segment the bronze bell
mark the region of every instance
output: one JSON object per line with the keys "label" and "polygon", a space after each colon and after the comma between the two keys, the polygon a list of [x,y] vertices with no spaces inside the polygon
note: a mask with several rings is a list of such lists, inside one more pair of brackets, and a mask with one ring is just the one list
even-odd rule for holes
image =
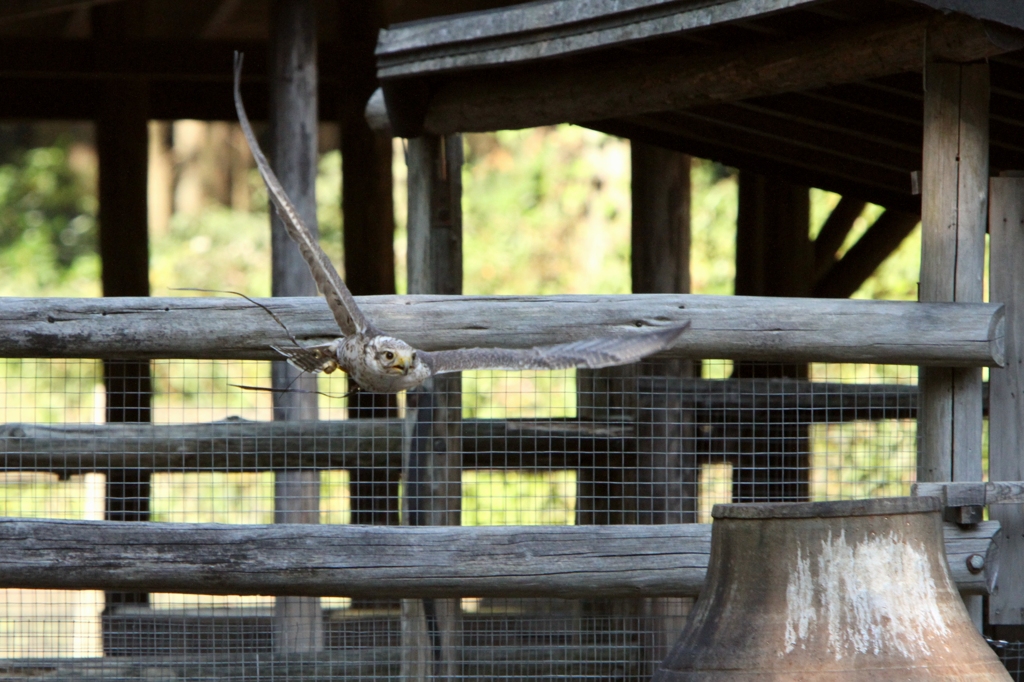
{"label": "bronze bell", "polygon": [[710,565],[703,590],[676,645],[654,675],[655,682],[783,682],[858,682],[963,680],[1012,682],[1006,670],[974,627],[948,572],[938,498],[922,497],[810,503],[715,505]]}

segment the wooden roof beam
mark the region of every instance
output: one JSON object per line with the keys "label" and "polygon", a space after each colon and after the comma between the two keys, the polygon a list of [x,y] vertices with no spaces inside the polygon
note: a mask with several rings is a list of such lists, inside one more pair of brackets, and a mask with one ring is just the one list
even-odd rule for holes
{"label": "wooden roof beam", "polygon": [[911,194],[910,171],[919,164],[905,166],[902,170],[893,164],[884,167],[878,163],[878,157],[863,159],[850,154],[840,155],[820,145],[812,148],[780,136],[768,135],[758,129],[736,126],[693,112],[681,111],[588,123],[589,127],[608,133],[659,145],[740,168],[768,175],[778,175],[796,183],[817,187],[843,195],[857,196],[880,205],[915,212],[919,211],[920,198]]}
{"label": "wooden roof beam", "polygon": [[576,63],[538,62],[497,78],[493,69],[441,75],[440,83],[432,88],[422,79],[384,80],[384,94],[394,132],[402,136],[518,128],[566,122],[582,122],[733,101],[782,92],[805,90],[921,69],[926,51],[947,61],[966,62],[994,56],[1024,46],[1022,34],[1000,32],[996,38],[986,23],[957,14],[840,29],[801,40],[771,41],[747,47],[657,58],[641,53],[625,53],[606,68],[595,69],[590,61]]}
{"label": "wooden roof beam", "polygon": [[891,209],[884,212],[850,250],[818,279],[813,290],[813,296],[825,298],[846,298],[852,295],[877,268],[900,244],[920,221],[920,215]]}
{"label": "wooden roof beam", "polygon": [[836,262],[835,253],[842,245],[857,219],[863,211],[867,202],[863,200],[847,196],[842,198],[830,214],[814,241],[814,276],[816,280]]}

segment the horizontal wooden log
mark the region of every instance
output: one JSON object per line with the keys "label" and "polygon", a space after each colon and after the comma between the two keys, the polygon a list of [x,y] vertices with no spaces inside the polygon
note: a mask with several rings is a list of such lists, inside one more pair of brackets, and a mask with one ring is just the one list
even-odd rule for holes
{"label": "horizontal wooden log", "polygon": [[[183,651],[204,652],[244,651],[250,654],[273,653],[274,623],[273,606],[245,606],[226,610],[222,607],[187,606],[179,608],[155,608],[140,605],[119,607],[102,614],[106,656],[170,657]],[[584,624],[573,600],[525,599],[488,599],[479,601],[477,611],[463,611],[459,625],[462,646],[485,650],[509,646],[516,641],[542,642],[554,646],[568,642],[575,634],[576,641],[585,640],[591,645],[609,643],[616,633],[603,628],[601,622]],[[388,609],[388,600],[373,606],[375,600],[363,600],[364,607],[348,608],[336,605],[325,609],[323,620],[325,649],[337,652],[386,646],[401,646],[401,619],[397,609]]]}
{"label": "horizontal wooden log", "polygon": [[[422,131],[404,130],[396,122],[412,118],[405,110],[388,114],[398,134],[438,134],[520,128],[569,122],[578,123],[741,100],[784,92],[802,91],[922,69],[926,48],[953,62],[965,62],[997,55],[1020,47],[1020,40],[994,41],[983,22],[955,15],[949,17],[888,22],[809,33],[804,37],[722,49],[652,55],[630,50],[613,54],[596,70],[589,60],[541,63],[535,66],[501,70],[496,66],[464,73],[430,73],[423,76],[441,80],[425,102]],[[401,96],[389,91],[409,87],[408,79],[383,83],[387,103],[401,101]],[[412,86],[424,87],[412,79]]]}
{"label": "horizontal wooden log", "polygon": [[[401,468],[402,421],[373,419],[305,422],[285,422],[230,420],[216,423],[164,425],[142,424],[45,424],[13,423],[0,426],[0,468],[5,471],[50,471],[62,476],[108,470],[179,471],[255,471],[305,469]],[[776,423],[782,417],[793,423],[833,423],[916,418],[918,387],[911,385],[815,383],[791,379],[704,380],[643,378],[637,388],[649,403],[673,395],[675,408],[689,410],[695,423],[712,426],[711,439],[729,438],[717,430],[730,425]],[[634,451],[636,428],[631,424],[611,425],[566,419],[545,420],[463,420],[461,430],[464,469],[571,469],[594,466],[601,454]]]}
{"label": "horizontal wooden log", "polygon": [[[402,648],[397,646],[385,647],[379,645],[353,649],[329,649],[313,653],[244,653],[213,655],[150,656],[0,660],[4,681],[50,679],[65,682],[104,682],[136,680],[203,680],[209,682],[251,682],[262,679],[289,680],[365,680],[400,679]],[[637,662],[625,663],[623,658],[632,654],[620,645],[596,646],[592,643],[568,644],[559,642],[544,646],[505,645],[494,647],[465,647],[460,650],[459,677],[468,680],[503,679],[528,679],[542,682],[569,679],[614,679],[623,675],[624,666],[635,668]]]}
{"label": "horizontal wooden log", "polygon": [[854,421],[874,421],[886,419],[915,419],[917,410],[918,386],[902,384],[853,384],[829,382],[814,382],[790,378],[710,380],[667,377],[642,377],[637,380],[637,391],[639,399],[653,406],[670,395],[676,408],[693,411],[692,416],[696,423],[750,425],[778,421],[782,414],[788,422],[815,423],[840,423]]}
{"label": "horizontal wooden log", "polygon": [[[690,358],[726,358],[794,363],[817,361],[953,366],[1000,366],[1004,360],[1002,304],[931,303],[696,295],[648,294],[621,296],[476,297],[450,296],[380,296],[356,298],[367,314],[380,328],[424,350],[478,346],[523,347],[577,340],[602,335],[624,335],[644,329],[691,322],[691,327],[665,355]],[[185,298],[7,299],[0,302],[0,357],[126,358],[187,358],[280,359],[268,346],[292,343],[268,313],[243,299]],[[339,333],[324,301],[318,298],[261,299],[302,342],[323,342]]]}
{"label": "horizontal wooden log", "polygon": [[[0,520],[0,588],[71,589],[107,589],[214,594],[258,594],[316,596],[458,597],[462,596],[591,598],[609,597],[696,596],[701,589],[710,556],[711,524],[679,524],[640,526],[397,527],[289,524],[255,526],[47,520],[4,518]],[[998,522],[986,522],[966,531],[948,523],[944,531],[952,576],[962,592],[987,593],[997,568],[991,539],[998,531]],[[975,553],[986,559],[984,571],[974,575],[967,569],[966,557]]]}
{"label": "horizontal wooden log", "polygon": [[1024,504],[1024,482],[1018,481],[993,481],[989,482],[925,483],[916,483],[913,487],[913,494],[920,496],[937,496],[948,506],[958,506],[968,504],[981,506],[999,504]]}
{"label": "horizontal wooden log", "polygon": [[634,527],[408,527],[276,525],[240,526],[0,519],[0,587],[144,590],[210,594],[267,594],[313,596],[376,596],[399,597],[510,596],[589,597],[653,594],[692,595],[699,591],[706,570],[710,540],[709,527],[693,525]]}
{"label": "horizontal wooden log", "polygon": [[[372,419],[304,422],[241,421],[172,425],[127,424],[77,425],[9,424],[0,426],[0,467],[6,471],[45,471],[65,476],[89,472],[126,469],[149,471],[258,471],[300,469],[321,470],[327,469],[384,468],[401,469],[403,421]],[[627,450],[634,430],[626,426],[611,426],[564,420],[515,421],[469,420],[462,422],[464,468],[569,469],[592,464],[595,453]]]}

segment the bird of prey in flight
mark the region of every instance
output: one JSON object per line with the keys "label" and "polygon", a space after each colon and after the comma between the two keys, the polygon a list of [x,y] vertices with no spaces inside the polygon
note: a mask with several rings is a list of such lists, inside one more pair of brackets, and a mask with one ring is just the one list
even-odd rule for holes
{"label": "bird of prey in flight", "polygon": [[491,348],[469,348],[428,352],[414,348],[402,340],[383,333],[364,316],[346,285],[301,218],[261,151],[244,108],[240,93],[242,56],[236,52],[234,67],[234,100],[239,121],[271,200],[288,232],[299,248],[342,333],[341,337],[329,343],[308,347],[274,348],[296,367],[309,372],[344,370],[361,389],[368,392],[389,393],[415,388],[434,375],[475,369],[518,370],[551,370],[575,367],[599,368],[631,363],[670,347],[689,326],[689,321],[680,325],[621,336],[605,336],[566,343],[521,349]]}

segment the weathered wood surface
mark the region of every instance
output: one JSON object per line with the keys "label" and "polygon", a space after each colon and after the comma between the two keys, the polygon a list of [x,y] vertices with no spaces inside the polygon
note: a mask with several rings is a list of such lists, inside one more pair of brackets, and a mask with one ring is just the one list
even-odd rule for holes
{"label": "weathered wood surface", "polygon": [[[810,189],[778,176],[768,176],[745,170],[739,173],[735,293],[768,297],[809,295],[813,281],[814,246],[809,237],[810,215]],[[740,441],[733,467],[732,500],[736,502],[771,502],[808,500],[810,495],[811,453],[808,425],[800,422],[794,413],[780,413],[769,428],[740,425],[736,428]],[[786,363],[735,362],[731,376],[749,378],[791,377],[807,379],[809,371],[808,363]]]}
{"label": "weathered wood surface", "polygon": [[[99,239],[102,290],[106,297],[147,296],[150,292],[149,275],[148,196],[147,182],[149,138],[149,84],[144,78],[100,82],[96,86],[102,93],[95,125],[98,163]],[[106,399],[105,422],[150,422],[152,415],[152,374],[149,362],[123,362],[107,360],[102,364]],[[109,472],[106,483],[105,519],[115,521],[149,521],[150,483],[148,472],[124,470]],[[105,4],[89,8],[89,19],[94,35],[100,40],[97,55],[101,61],[113,58],[118,46],[138,39],[142,36],[141,14],[126,4]],[[117,591],[105,594],[107,607],[113,609],[129,604],[148,602],[148,594]]]}
{"label": "weathered wood surface", "polygon": [[[373,419],[308,422],[255,422],[237,421],[187,425],[71,425],[9,424],[2,427],[0,457],[6,470],[51,471],[66,475],[90,471],[129,469],[164,471],[260,471],[290,469],[401,469],[403,429],[400,421]],[[632,428],[556,420],[524,421],[473,420],[462,423],[462,463],[468,468],[574,468],[587,465],[587,454],[626,450],[633,433]]]}
{"label": "weathered wood surface", "polygon": [[[990,80],[988,63],[964,64],[942,63],[932,55],[925,65],[924,126],[922,169],[922,232],[920,294],[921,301],[980,302],[983,298],[984,261],[989,171],[989,116]],[[977,481],[982,479],[982,374],[980,368],[947,368],[925,367],[920,371],[921,411],[918,424],[919,444],[917,468],[918,481]],[[983,619],[981,599],[971,598],[965,600],[973,621],[980,631]]]}
{"label": "weathered wood surface", "polygon": [[[922,179],[922,243],[920,297],[922,301],[978,302],[982,300],[988,189],[988,138],[989,73],[987,64],[958,65],[932,61],[927,64],[924,104],[924,148]],[[980,369],[927,368],[921,372],[921,406],[918,469],[918,481],[976,481],[982,478],[982,379]]]}
{"label": "weathered wood surface", "polygon": [[[270,158],[275,172],[302,219],[315,238],[318,233],[316,191],[318,152],[318,105],[317,30],[313,0],[277,0],[271,4],[270,28]],[[275,648],[282,653],[319,651],[324,646],[320,598],[283,596],[275,600]],[[271,209],[271,289],[274,297],[316,296],[317,288],[306,262],[289,234],[279,213]],[[317,420],[318,411],[317,378],[281,361],[272,364],[273,420],[282,422]],[[274,523],[319,523],[320,480],[318,472],[306,470],[279,470],[274,479]]]}
{"label": "weathered wood surface", "polygon": [[[27,680],[54,679],[64,682],[120,682],[148,680],[201,680],[223,682],[251,682],[264,679],[301,680],[365,680],[400,679],[401,648],[379,646],[351,649],[337,649],[311,654],[246,653],[242,654],[125,657],[0,660],[5,680]],[[499,676],[543,682],[557,682],[569,679],[614,679],[623,673],[622,649],[589,643],[573,646],[560,643],[547,646],[468,647],[463,650],[459,668],[461,679],[485,680]]]}
{"label": "weathered wood surface", "polygon": [[[507,8],[499,12],[474,13],[395,26],[381,33],[377,50],[380,78],[409,76],[427,72],[547,58],[668,35],[723,22],[754,18],[760,13],[787,9],[807,4],[809,0],[775,0],[748,2],[724,2],[693,8],[692,3],[678,0],[634,0],[629,2],[543,3]],[[517,41],[511,37],[518,35],[525,39]]]}
{"label": "weathered wood surface", "polygon": [[[572,122],[585,122],[734,101],[779,93],[814,89],[840,83],[856,82],[892,74],[921,70],[926,47],[933,53],[954,62],[971,61],[1001,54],[1020,45],[994,41],[981,22],[956,15],[947,17],[914,19],[816,32],[808,37],[699,52],[646,54],[642,51],[623,51],[595,70],[589,62],[548,62],[543,68],[507,70],[496,76],[495,68],[444,75],[428,95],[424,84],[414,82],[430,100],[412,105],[398,105],[400,88],[407,87],[400,79],[391,83],[381,74],[390,119],[398,135],[484,131]],[[424,110],[421,130],[416,130],[416,116],[400,109]]]}
{"label": "weathered wood surface", "polygon": [[891,209],[881,215],[840,260],[836,261],[819,276],[812,290],[816,297],[828,297],[843,298],[853,295],[857,290],[894,251],[910,233],[920,220],[919,215]]}
{"label": "weathered wood surface", "polygon": [[673,151],[633,141],[630,146],[631,161],[631,280],[633,293],[688,293],[690,289],[690,208],[691,204],[690,157]]}
{"label": "weathered wood surface", "polygon": [[[990,299],[1005,303],[1007,312],[1006,347],[1009,360],[1005,368],[993,370],[990,375],[992,401],[989,418],[989,477],[995,487],[1014,485],[1000,482],[1024,480],[1024,371],[1024,270],[1019,262],[1024,249],[1024,176],[991,178],[989,207],[990,253]],[[1024,624],[1024,506],[1024,491],[1017,489],[1013,506],[1000,506],[990,510],[991,517],[1002,523],[1000,546],[1005,562],[989,602],[989,622],[997,624]]]}
{"label": "weathered wood surface", "polygon": [[[620,296],[479,297],[409,296],[357,297],[358,303],[380,328],[426,350],[479,346],[523,347],[575,340],[603,334],[627,334],[641,328],[691,322],[691,327],[665,355],[693,358],[725,358],[787,362],[829,361],[948,366],[994,366],[1003,364],[1003,307],[998,304],[963,304],[692,295],[648,294]],[[290,340],[265,311],[242,299],[186,298],[50,299],[7,298],[0,301],[0,357],[64,357],[277,359],[269,344],[288,346]],[[273,310],[301,342],[323,342],[339,333],[322,298],[296,298],[259,300]]]}
{"label": "weathered wood surface", "polygon": [[[631,141],[631,292],[636,293],[690,293],[691,212],[691,157],[635,140]],[[697,459],[693,416],[688,410],[676,408],[685,400],[679,396],[651,396],[646,400],[634,391],[632,395],[610,392],[589,398],[615,407],[617,403],[637,417],[637,439],[634,471],[623,472],[629,481],[622,500],[593,500],[577,494],[577,510],[583,505],[619,504],[625,513],[634,505],[637,523],[695,523],[700,465]],[[641,630],[641,675],[651,675],[667,654],[683,626],[692,600],[666,597],[635,600],[630,609],[640,614]],[[627,386],[638,375],[690,377],[700,373],[700,362],[677,359],[595,370],[595,374],[610,373],[608,386],[616,384],[616,373],[627,374]],[[577,472],[577,490],[598,484],[597,479],[610,479],[617,473],[599,465]],[[584,416],[586,370],[577,370],[577,414]],[[596,616],[596,604],[580,604],[581,608]]]}
{"label": "weathered wood surface", "polygon": [[[107,470],[180,471],[196,470],[257,471],[291,469],[400,469],[404,425],[398,420],[369,419],[307,422],[228,421],[202,424],[158,425],[145,424],[61,425],[18,423],[0,425],[0,461],[6,471],[48,471],[66,475]],[[912,419],[916,417],[918,390],[911,385],[813,383],[787,379],[715,380],[642,378],[639,387],[643,392],[676,394],[679,408],[691,411],[697,423],[717,425],[767,423],[786,411],[801,423],[836,423],[861,420]],[[551,469],[593,466],[594,455],[629,451],[635,448],[635,427],[629,423],[613,425],[558,419],[554,420],[466,420],[461,424],[462,464],[465,468]]]}
{"label": "weathered wood surface", "polygon": [[[408,175],[408,288],[410,293],[461,295],[463,283],[462,177],[463,151],[461,135],[419,137],[409,140],[407,153]],[[462,374],[456,373],[431,378],[419,388],[407,394],[407,425],[403,450],[402,477],[404,484],[402,524],[409,526],[459,526],[461,522],[462,447],[461,440]],[[407,599],[400,604],[403,659],[401,674],[403,680],[454,679],[458,676],[459,640],[461,608],[457,599]]]}
{"label": "weathered wood surface", "polygon": [[836,253],[842,245],[857,219],[863,211],[868,202],[849,196],[843,196],[839,202],[831,212],[814,240],[814,277],[817,281],[836,261]]}
{"label": "weathered wood surface", "polygon": [[918,388],[912,385],[882,384],[852,384],[816,382],[791,378],[715,380],[652,377],[639,379],[638,389],[641,393],[679,395],[682,407],[694,410],[695,420],[716,423],[755,423],[767,421],[783,412],[795,413],[791,418],[802,423],[840,422],[860,420],[893,419],[913,419],[916,415]]}
{"label": "weathered wood surface", "polygon": [[913,487],[913,494],[920,496],[932,496],[939,497],[947,505],[956,506],[958,502],[968,501],[973,504],[986,505],[1001,505],[1005,504],[1014,505],[1024,504],[1024,481],[1001,481],[949,483],[916,483]]}
{"label": "weathered wood surface", "polygon": [[[381,35],[377,53],[381,76],[387,78],[550,58],[682,33],[692,29],[706,29],[722,23],[757,19],[810,4],[807,0],[745,0],[695,4],[686,0],[606,0],[582,3],[539,2],[505,8],[500,11],[478,12],[394,26]],[[1024,23],[1009,10],[992,5],[971,7],[971,3],[960,3],[955,9],[969,15],[1021,27]],[[921,3],[944,10],[951,9],[948,2],[925,0]]]}
{"label": "weathered wood surface", "polygon": [[[172,524],[19,519],[0,518],[0,588],[93,589],[109,588],[208,594],[276,594],[319,596],[458,597],[465,596],[586,598],[697,595],[701,589],[710,554],[711,524],[611,526],[397,527],[291,524],[258,525]],[[946,545],[952,576],[962,592],[986,593],[997,568],[992,539],[999,529],[998,522],[985,522],[969,530],[946,524]],[[976,576],[967,570],[965,557],[977,553],[986,559],[986,569]]]}

